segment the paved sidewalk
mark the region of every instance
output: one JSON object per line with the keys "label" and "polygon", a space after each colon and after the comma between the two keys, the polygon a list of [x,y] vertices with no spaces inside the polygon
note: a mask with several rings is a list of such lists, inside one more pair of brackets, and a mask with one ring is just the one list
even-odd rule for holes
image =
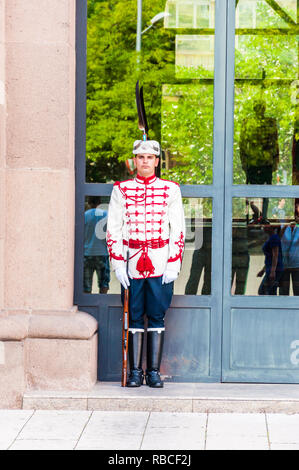
{"label": "paved sidewalk", "polygon": [[299,414],[265,413],[189,413],[126,411],[50,410],[0,410],[0,450],[96,450],[100,449],[109,450],[202,450],[299,450]]}

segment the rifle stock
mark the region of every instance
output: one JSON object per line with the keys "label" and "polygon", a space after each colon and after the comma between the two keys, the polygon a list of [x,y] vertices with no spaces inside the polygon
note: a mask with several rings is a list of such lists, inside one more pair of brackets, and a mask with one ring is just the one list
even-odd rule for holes
{"label": "rifle stock", "polygon": [[124,294],[124,304],[123,315],[122,338],[122,377],[121,382],[122,388],[126,386],[127,372],[127,368],[128,346],[129,323],[129,289],[125,289]]}

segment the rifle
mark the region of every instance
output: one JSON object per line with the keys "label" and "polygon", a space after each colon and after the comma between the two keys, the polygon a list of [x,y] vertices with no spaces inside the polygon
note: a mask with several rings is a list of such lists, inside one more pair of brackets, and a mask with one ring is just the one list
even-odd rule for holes
{"label": "rifle", "polygon": [[[123,314],[122,337],[122,373],[121,386],[124,387],[126,386],[127,374],[127,364],[128,348],[129,326],[129,290],[128,288],[124,290],[124,303]],[[129,251],[128,249],[127,254],[127,275],[128,273]]]}
{"label": "rifle", "polygon": [[143,92],[143,88],[142,86],[139,90],[139,79],[136,84],[135,95],[136,93],[136,101],[138,116],[138,127],[141,131],[142,129],[143,135],[142,140],[147,141],[145,140],[149,140],[148,131],[148,126],[146,114],[144,105]]}

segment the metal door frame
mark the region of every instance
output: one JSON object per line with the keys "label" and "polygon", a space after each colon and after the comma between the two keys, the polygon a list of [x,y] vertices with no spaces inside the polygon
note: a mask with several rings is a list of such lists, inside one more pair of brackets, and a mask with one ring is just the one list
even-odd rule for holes
{"label": "metal door frame", "polygon": [[232,242],[232,203],[233,197],[252,197],[299,198],[299,186],[241,185],[233,184],[233,155],[234,133],[234,93],[235,79],[234,75],[235,35],[235,0],[228,0],[227,19],[227,54],[226,111],[226,126],[225,167],[225,201],[224,248],[223,305],[223,340],[222,363],[222,382],[240,382],[299,383],[299,373],[293,369],[271,371],[264,369],[255,372],[249,369],[235,370],[231,367],[231,310],[235,308],[242,309],[248,308],[257,310],[266,309],[283,309],[298,310],[298,297],[276,296],[272,298],[268,296],[245,296],[231,295]]}
{"label": "metal door frame", "polygon": [[[201,377],[199,381],[212,382],[220,382],[221,378],[223,286],[224,281],[223,276],[224,249],[223,245],[224,221],[224,181],[225,137],[226,103],[227,45],[227,14],[228,0],[216,0],[215,9],[214,110],[213,153],[213,184],[197,186],[193,185],[181,185],[182,197],[204,197],[213,198],[212,237],[212,295],[204,296],[174,295],[172,304],[172,308],[206,308],[210,310],[210,360],[209,364],[210,374],[205,377]],[[76,136],[75,141],[76,163],[76,219],[75,250],[74,303],[82,310],[90,313],[99,320],[100,342],[99,348],[101,373],[108,380],[113,380],[106,368],[108,335],[101,335],[101,330],[108,329],[109,317],[108,310],[110,306],[121,307],[120,296],[115,294],[103,295],[82,293],[83,279],[84,202],[87,195],[95,195],[110,196],[113,184],[101,184],[85,183],[85,132],[86,118],[85,114],[86,104],[86,49],[87,27],[87,0],[76,0],[76,96]]]}

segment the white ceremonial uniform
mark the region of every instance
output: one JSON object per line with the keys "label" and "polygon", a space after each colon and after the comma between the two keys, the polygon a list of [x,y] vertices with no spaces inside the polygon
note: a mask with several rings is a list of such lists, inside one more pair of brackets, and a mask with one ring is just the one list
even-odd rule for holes
{"label": "white ceremonial uniform", "polygon": [[106,237],[108,249],[113,270],[126,267],[126,254],[129,246],[129,277],[136,279],[141,279],[162,276],[166,269],[179,273],[181,266],[184,247],[185,231],[185,222],[180,186],[174,182],[158,178],[154,175],[148,178],[137,175],[135,179],[115,183],[112,192],[109,206]]}

